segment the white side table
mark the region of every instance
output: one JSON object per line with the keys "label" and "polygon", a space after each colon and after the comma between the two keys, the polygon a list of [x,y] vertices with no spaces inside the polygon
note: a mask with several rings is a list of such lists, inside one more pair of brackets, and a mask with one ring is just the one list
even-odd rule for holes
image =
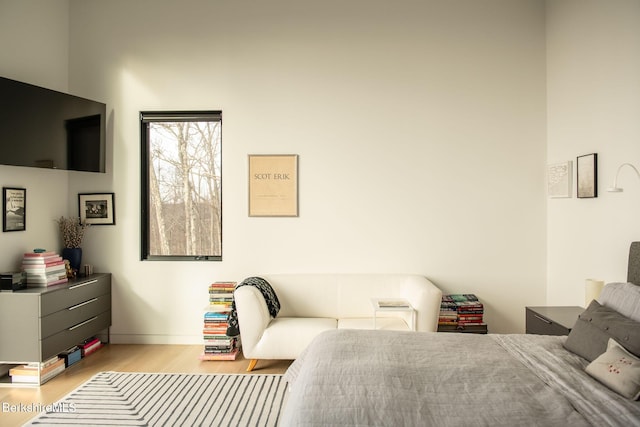
{"label": "white side table", "polygon": [[415,324],[416,322],[416,311],[409,302],[408,300],[395,298],[371,298],[371,301],[374,313],[374,320],[373,329],[376,330],[377,316],[378,312],[386,312],[390,311],[401,312],[411,312],[411,323],[410,327],[412,331],[416,330]]}

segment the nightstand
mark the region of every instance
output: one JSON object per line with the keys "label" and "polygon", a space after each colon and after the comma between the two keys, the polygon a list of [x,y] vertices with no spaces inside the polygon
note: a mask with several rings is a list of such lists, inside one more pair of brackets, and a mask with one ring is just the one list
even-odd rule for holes
{"label": "nightstand", "polygon": [[575,324],[580,314],[586,309],[578,306],[543,306],[541,307],[526,307],[526,334],[553,335],[568,335]]}

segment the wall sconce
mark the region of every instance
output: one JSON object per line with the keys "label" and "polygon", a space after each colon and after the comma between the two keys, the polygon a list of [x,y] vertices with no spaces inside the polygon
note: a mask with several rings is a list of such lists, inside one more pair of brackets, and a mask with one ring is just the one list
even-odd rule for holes
{"label": "wall sconce", "polygon": [[629,163],[623,163],[618,169],[616,173],[616,175],[612,187],[607,188],[607,192],[622,192],[623,188],[618,187],[617,184],[618,177],[621,170],[624,166],[628,166],[632,168],[634,170],[640,180],[640,173],[637,168],[633,165]]}

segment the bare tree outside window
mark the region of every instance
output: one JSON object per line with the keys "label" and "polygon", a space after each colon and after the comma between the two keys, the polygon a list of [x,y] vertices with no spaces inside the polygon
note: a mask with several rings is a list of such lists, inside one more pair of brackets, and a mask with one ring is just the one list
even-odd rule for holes
{"label": "bare tree outside window", "polygon": [[221,260],[222,255],[221,182],[221,112],[141,112],[142,167],[142,260]]}

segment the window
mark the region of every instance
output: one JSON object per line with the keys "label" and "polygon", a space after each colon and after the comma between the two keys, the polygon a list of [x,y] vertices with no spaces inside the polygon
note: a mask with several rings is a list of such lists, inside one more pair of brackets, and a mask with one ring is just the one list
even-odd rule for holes
{"label": "window", "polygon": [[141,169],[142,173],[141,192],[141,259],[146,260],[222,260],[221,184],[221,131],[222,111],[190,111],[185,112],[141,112]]}

